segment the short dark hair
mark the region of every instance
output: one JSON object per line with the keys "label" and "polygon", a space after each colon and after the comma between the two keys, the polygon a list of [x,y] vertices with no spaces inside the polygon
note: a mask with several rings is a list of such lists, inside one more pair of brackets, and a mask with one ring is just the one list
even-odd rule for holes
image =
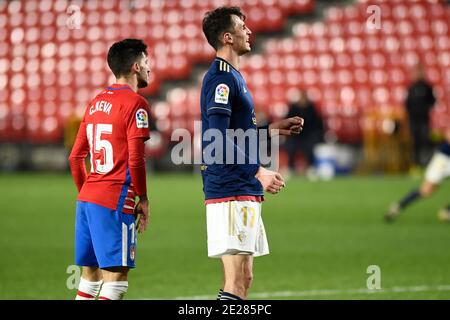
{"label": "short dark hair", "polygon": [[142,40],[138,39],[124,39],[124,40],[114,43],[110,48],[108,52],[107,61],[110,68],[113,73],[116,77],[124,76],[128,75],[133,64],[141,57],[143,52],[147,56],[147,46]]}
{"label": "short dark hair", "polygon": [[243,20],[247,17],[242,13],[240,8],[235,6],[231,7],[220,7],[214,10],[207,12],[203,20],[203,31],[206,37],[209,44],[216,50],[220,47],[220,43],[219,38],[224,32],[228,32],[232,31],[233,23],[231,16],[235,15],[239,17]]}

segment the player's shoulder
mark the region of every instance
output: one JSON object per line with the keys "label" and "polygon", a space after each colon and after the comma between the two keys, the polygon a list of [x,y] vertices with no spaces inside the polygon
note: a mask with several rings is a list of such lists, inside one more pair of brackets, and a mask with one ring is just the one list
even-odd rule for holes
{"label": "player's shoulder", "polygon": [[85,110],[85,114],[87,114],[92,106],[96,105],[99,101],[104,100],[104,95],[106,92],[106,90],[102,90],[96,94],[87,102]]}
{"label": "player's shoulder", "polygon": [[229,63],[222,59],[218,58],[216,58],[212,63],[209,69],[208,73],[210,77],[219,78],[221,77],[227,79],[231,79],[235,77],[232,71],[234,69],[233,68]]}
{"label": "player's shoulder", "polygon": [[232,67],[228,63],[223,60],[215,59],[206,75],[204,79],[203,85],[203,89],[207,91],[212,88],[213,89],[220,84],[225,84],[233,87],[236,83],[237,80],[235,76],[232,71]]}
{"label": "player's shoulder", "polygon": [[133,101],[138,104],[147,106],[148,108],[149,104],[146,98],[145,98],[141,95],[137,93],[134,93],[133,91],[134,97]]}
{"label": "player's shoulder", "polygon": [[233,71],[233,67],[226,61],[222,59],[216,58],[214,62],[215,62],[217,72],[225,75],[229,75],[233,76],[232,69]]}
{"label": "player's shoulder", "polygon": [[123,101],[125,106],[132,108],[136,106],[139,106],[149,108],[149,106],[148,102],[144,97],[139,94],[131,90],[126,93],[126,97],[124,97]]}
{"label": "player's shoulder", "polygon": [[107,94],[107,89],[102,89],[102,90],[97,92],[90,101],[89,103],[91,103],[98,100],[103,100],[105,97],[106,92]]}

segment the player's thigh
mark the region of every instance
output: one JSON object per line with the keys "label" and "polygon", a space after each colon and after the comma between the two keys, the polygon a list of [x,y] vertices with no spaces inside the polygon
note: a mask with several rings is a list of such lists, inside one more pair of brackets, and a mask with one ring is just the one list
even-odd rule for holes
{"label": "player's thigh", "polygon": [[90,209],[88,214],[90,229],[91,227],[92,240],[98,262],[101,269],[105,269],[115,267],[135,267],[136,233],[133,215],[124,214],[121,212],[93,204],[89,204]]}
{"label": "player's thigh", "polygon": [[87,215],[87,202],[77,201],[76,213],[75,232],[75,263],[81,266],[96,267],[98,266],[98,262],[96,258],[94,249],[92,241],[91,232]]}
{"label": "player's thigh", "polygon": [[429,196],[434,193],[434,192],[438,187],[439,185],[435,183],[433,183],[427,180],[425,180],[422,184],[420,188],[420,192],[422,196]]}
{"label": "player's thigh", "polygon": [[233,239],[238,245],[242,252],[242,254],[249,253],[256,257],[269,254],[269,247],[262,217],[262,203],[251,201],[234,201],[234,212],[232,226],[232,233],[234,237]]}
{"label": "player's thigh", "polygon": [[218,258],[225,255],[242,254],[251,254],[262,255],[268,253],[267,239],[265,237],[265,233],[263,233],[265,248],[262,252],[259,252],[262,226],[261,211],[261,203],[250,201],[230,201],[228,202],[209,204],[207,206],[207,222],[208,254],[209,257]]}

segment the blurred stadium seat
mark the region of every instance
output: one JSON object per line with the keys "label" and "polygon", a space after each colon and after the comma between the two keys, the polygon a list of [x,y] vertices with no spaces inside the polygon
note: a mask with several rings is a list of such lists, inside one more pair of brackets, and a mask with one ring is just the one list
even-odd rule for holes
{"label": "blurred stadium seat", "polygon": [[[260,31],[269,34],[260,51],[243,57],[241,71],[247,79],[258,112],[263,112],[269,120],[282,117],[289,102],[289,89],[303,87],[317,104],[329,130],[333,131],[341,142],[354,142],[362,140],[360,120],[366,109],[378,106],[397,108],[403,104],[412,66],[419,61],[423,62],[428,77],[435,89],[438,101],[432,117],[432,125],[437,128],[444,125],[440,116],[450,114],[450,7],[439,1],[362,1],[343,7],[332,6],[325,11],[323,20],[310,23],[301,22],[293,24],[289,37],[270,36],[270,32],[285,31],[287,18],[292,15],[313,13],[315,0],[227,0],[220,3],[241,5],[247,16],[247,22],[253,33],[253,41]],[[93,0],[81,3],[81,28],[68,28],[68,7],[71,3],[66,0],[0,1],[0,141],[56,142],[61,140],[65,123],[73,113],[80,114],[91,97],[114,79],[107,68],[105,56],[108,48],[113,42],[125,37],[141,37],[149,44],[153,71],[150,85],[141,91],[142,95],[161,96],[161,87],[166,81],[190,79],[195,64],[209,62],[213,56],[213,51],[205,40],[201,28],[201,21],[205,12],[215,7],[215,1],[160,1],[156,0],[112,1]],[[199,119],[199,84],[190,87],[175,85],[165,93],[165,101],[152,102],[156,128],[166,137],[173,128],[184,127],[193,130],[192,120]],[[366,26],[368,5],[378,4],[382,11],[382,28],[371,30]]]}
{"label": "blurred stadium seat", "polygon": [[[286,89],[297,86],[315,93],[311,96],[320,107],[330,130],[336,133],[341,142],[355,142],[361,140],[361,128],[359,128],[358,114],[362,115],[365,108],[385,106],[395,108],[403,106],[412,66],[420,61],[424,64],[428,78],[438,93],[448,88],[449,48],[450,7],[437,1],[416,1],[412,2],[401,1],[371,1],[369,5],[376,4],[381,6],[382,14],[382,29],[367,31],[366,24],[368,2],[362,2],[345,7],[331,7],[326,11],[324,21],[311,24],[299,23],[292,27],[293,38],[271,39],[266,44],[265,53],[259,54],[258,59],[264,61],[275,61],[266,68],[261,68],[259,72],[268,73],[267,77],[273,80],[273,69],[279,69],[285,75],[290,69],[299,70],[298,76],[291,76],[289,81],[284,80],[279,84]],[[432,126],[443,127],[443,121],[436,121],[442,115],[450,113],[450,102],[447,89],[444,94],[438,94],[438,107],[434,109]],[[276,102],[270,94],[266,99],[255,99],[256,107],[265,110],[274,110],[265,106],[279,103],[279,95]],[[347,102],[342,99],[336,99],[334,92],[346,92],[356,96]],[[249,88],[257,95],[264,84],[249,81]],[[251,73],[255,71],[251,63],[243,64],[243,72]],[[288,56],[294,57],[289,66],[278,63]],[[344,111],[350,105],[357,113],[346,116]],[[270,118],[277,117],[273,114],[268,114]],[[270,81],[265,84],[270,87]]]}
{"label": "blurred stadium seat", "polygon": [[[187,79],[191,74],[192,66],[199,62],[209,62],[213,55],[213,51],[205,40],[201,28],[201,21],[205,12],[215,7],[214,1],[160,1],[156,0],[114,1],[91,0],[81,3],[62,0],[0,1],[0,8],[0,97],[0,141],[58,142],[62,139],[64,125],[71,114],[81,112],[90,98],[99,90],[113,81],[105,60],[107,49],[113,42],[126,37],[143,38],[150,46],[153,73],[149,86],[140,92],[144,95],[157,95],[163,81]],[[223,4],[240,4],[248,16],[248,23],[255,34],[261,31],[282,31],[287,15],[312,11],[313,0],[251,0],[247,1],[227,1]],[[171,123],[164,131],[170,130],[174,126],[184,126],[193,118],[198,118],[199,111],[191,111],[198,108],[197,92],[179,95],[187,91],[183,89],[173,89],[174,94],[169,92],[167,97],[178,96],[169,100],[168,113],[157,112],[157,123]],[[81,14],[80,26],[67,27],[69,14],[76,14],[77,9]],[[71,5],[80,4],[79,9]]]}

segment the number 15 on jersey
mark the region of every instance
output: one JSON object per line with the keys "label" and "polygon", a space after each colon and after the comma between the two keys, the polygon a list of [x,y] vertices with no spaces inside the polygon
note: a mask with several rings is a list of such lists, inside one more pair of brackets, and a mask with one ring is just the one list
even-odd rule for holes
{"label": "number 15 on jersey", "polygon": [[99,174],[105,174],[109,172],[113,169],[114,163],[113,149],[112,144],[107,140],[101,138],[112,134],[112,124],[87,124],[86,130],[89,143],[90,154],[91,168],[91,172],[95,172]]}

